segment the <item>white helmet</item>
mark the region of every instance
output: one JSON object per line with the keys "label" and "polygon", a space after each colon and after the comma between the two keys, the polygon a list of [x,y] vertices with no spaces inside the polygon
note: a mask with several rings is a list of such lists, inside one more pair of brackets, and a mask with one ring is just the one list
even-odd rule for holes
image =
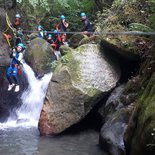
{"label": "white helmet", "polygon": [[21,18],[20,14],[16,14],[15,17],[17,18]]}

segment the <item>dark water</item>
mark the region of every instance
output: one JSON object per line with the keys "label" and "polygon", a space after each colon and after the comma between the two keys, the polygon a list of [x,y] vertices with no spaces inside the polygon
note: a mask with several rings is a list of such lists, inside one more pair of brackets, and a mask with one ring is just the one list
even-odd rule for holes
{"label": "dark water", "polygon": [[11,128],[0,130],[0,155],[96,155],[107,155],[99,148],[98,143],[98,132],[95,131],[91,129],[79,132],[68,134],[70,133],[68,133],[53,137],[40,137],[39,134],[38,130],[35,128],[23,128],[19,127],[21,128]]}

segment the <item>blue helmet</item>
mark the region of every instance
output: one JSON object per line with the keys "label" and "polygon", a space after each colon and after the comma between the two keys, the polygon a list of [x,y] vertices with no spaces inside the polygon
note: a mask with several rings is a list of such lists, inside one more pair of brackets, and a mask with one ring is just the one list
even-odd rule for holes
{"label": "blue helmet", "polygon": [[52,37],[52,34],[48,34],[48,37]]}
{"label": "blue helmet", "polygon": [[65,17],[66,16],[62,15],[61,14],[60,19],[65,19]]}
{"label": "blue helmet", "polygon": [[57,33],[59,31],[55,30],[54,29],[53,33]]}
{"label": "blue helmet", "polygon": [[80,15],[81,17],[86,16],[86,15],[83,11]]}
{"label": "blue helmet", "polygon": [[37,28],[43,29],[44,28],[40,25],[39,24]]}
{"label": "blue helmet", "polygon": [[16,46],[18,47],[19,45],[23,50],[25,47],[23,43],[20,43]]}

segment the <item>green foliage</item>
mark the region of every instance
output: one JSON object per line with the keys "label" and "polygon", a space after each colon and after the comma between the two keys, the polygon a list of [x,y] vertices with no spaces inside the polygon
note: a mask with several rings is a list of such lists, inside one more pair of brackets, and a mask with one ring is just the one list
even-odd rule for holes
{"label": "green foliage", "polygon": [[[96,31],[103,32],[113,32],[134,31],[141,31],[145,32],[152,31],[155,29],[155,0],[153,4],[153,2],[141,0],[114,0],[113,5],[109,8],[104,8],[104,10],[97,13],[97,18],[95,22],[96,30]],[[125,51],[130,51],[130,53],[135,53],[141,55],[146,52],[150,48],[152,44],[151,37],[135,36],[127,35],[129,36],[122,36],[118,35],[120,36],[102,36],[102,39],[106,40],[119,48],[121,48]]]}
{"label": "green foliage", "polygon": [[148,32],[153,32],[153,30],[149,27],[139,23],[133,23],[129,24],[129,30],[133,31],[137,31]]}
{"label": "green foliage", "polygon": [[[34,0],[32,1],[28,0],[24,0],[19,3],[19,7],[20,9],[22,5],[22,12],[24,11],[28,18],[32,16],[37,20],[36,23],[40,23],[48,30],[54,30],[56,25],[60,22],[60,18],[59,20],[60,15],[65,15],[66,17],[66,19],[69,23],[69,30],[72,31],[77,31],[81,29],[82,25],[80,15],[81,12],[86,12],[87,15],[91,18],[93,18],[93,13],[94,15],[96,10],[95,6],[95,2],[94,1],[86,0],[42,0],[44,1],[38,0]],[[33,8],[33,9],[31,8],[32,6]]]}

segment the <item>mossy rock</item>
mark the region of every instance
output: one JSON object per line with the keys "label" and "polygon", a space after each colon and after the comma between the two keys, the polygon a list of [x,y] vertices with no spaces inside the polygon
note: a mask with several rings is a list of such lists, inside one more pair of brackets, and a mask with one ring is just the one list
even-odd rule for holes
{"label": "mossy rock", "polygon": [[43,39],[37,38],[33,40],[30,43],[28,48],[26,52],[26,60],[34,70],[36,73],[40,75],[40,74],[44,74],[51,71],[51,63],[56,59],[53,49],[49,43]]}
{"label": "mossy rock", "polygon": [[[148,154],[150,155],[155,154],[154,144],[155,144],[154,138],[154,134],[155,122],[154,115],[155,89],[155,72],[154,74],[155,68],[155,47],[151,47],[153,49],[149,50],[148,55],[145,59],[140,68],[139,75],[136,79],[132,80],[135,86],[134,91],[138,91],[138,97],[136,101],[136,107],[130,120],[125,136],[125,141],[127,152],[128,152],[133,155],[138,154]],[[133,87],[133,85],[130,81],[130,87]],[[130,90],[131,92],[131,89],[127,89]]]}
{"label": "mossy rock", "polygon": [[63,56],[72,51],[72,49],[66,45],[62,45],[59,49],[62,56]]}
{"label": "mossy rock", "polygon": [[[86,44],[72,50],[60,59],[53,73],[53,76],[49,85],[47,92],[46,98],[46,102],[44,105],[40,120],[39,127],[41,134],[53,134],[59,133],[63,131],[67,128],[74,124],[75,124],[85,117],[99,100],[101,100],[104,95],[115,86],[120,76],[120,71],[118,65],[113,61],[109,60],[101,50],[100,45],[90,44]],[[42,117],[47,116],[44,118]]]}
{"label": "mossy rock", "polygon": [[[147,155],[145,154],[151,155],[155,154],[155,147],[154,149],[155,143],[155,136],[154,138],[155,132],[155,88],[155,74],[152,74],[152,75],[146,87],[140,97],[139,96],[138,104],[137,108],[133,115],[132,119],[130,120],[128,128],[126,132],[125,139],[127,150],[128,150],[130,155],[138,155],[136,154]],[[133,123],[134,121],[134,125]]]}
{"label": "mossy rock", "polygon": [[85,35],[81,34],[75,34],[69,39],[69,43],[70,47],[74,48],[78,47],[80,42],[82,41],[80,40],[87,39],[89,38]]}

